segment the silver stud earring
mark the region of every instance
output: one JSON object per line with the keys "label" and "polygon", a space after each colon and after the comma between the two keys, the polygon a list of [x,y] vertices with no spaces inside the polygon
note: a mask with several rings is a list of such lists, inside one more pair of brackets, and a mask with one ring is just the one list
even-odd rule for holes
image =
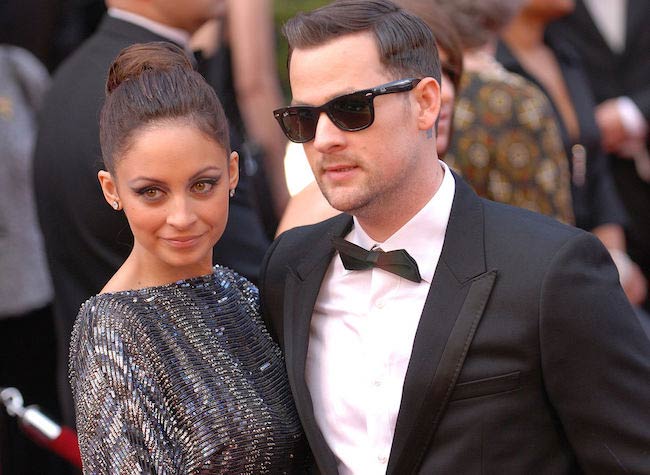
{"label": "silver stud earring", "polygon": [[230,198],[234,197],[235,194],[235,190],[233,189],[232,188],[229,192],[229,194]]}
{"label": "silver stud earring", "polygon": [[117,200],[114,200],[112,204],[112,206],[115,210],[119,210],[120,206]]}

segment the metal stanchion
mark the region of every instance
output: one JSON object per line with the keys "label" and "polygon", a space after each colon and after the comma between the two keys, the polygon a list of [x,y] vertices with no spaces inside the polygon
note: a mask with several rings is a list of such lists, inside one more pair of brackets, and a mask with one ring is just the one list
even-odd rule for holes
{"label": "metal stanchion", "polygon": [[33,440],[63,458],[76,467],[81,468],[81,459],[76,432],[72,429],[58,424],[46,415],[35,404],[25,407],[22,395],[18,389],[12,387],[0,388],[0,400],[4,405],[8,414],[17,418],[21,429]]}

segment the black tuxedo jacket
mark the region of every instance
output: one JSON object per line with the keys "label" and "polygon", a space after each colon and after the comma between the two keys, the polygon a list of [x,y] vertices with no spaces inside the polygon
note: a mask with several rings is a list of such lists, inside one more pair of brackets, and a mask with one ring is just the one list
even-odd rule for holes
{"label": "black tuxedo jacket", "polygon": [[[594,236],[534,213],[481,199],[462,180],[456,177],[456,192],[440,260],[420,320],[405,381],[387,473],[392,474],[524,474],[623,473],[650,474],[650,344],[618,284],[617,274],[605,249]],[[334,254],[330,241],[331,236],[345,236],[351,227],[351,216],[341,215],[324,222],[287,231],[274,242],[264,261],[261,282],[263,308],[271,330],[285,351],[287,369],[296,404],[320,472],[336,474],[337,462],[317,426],[304,373],[312,311],[326,271]]]}
{"label": "black tuxedo jacket", "polygon": [[[124,214],[112,210],[104,200],[97,178],[97,171],[103,168],[99,140],[99,112],[104,99],[105,83],[110,64],[123,48],[136,43],[165,40],[151,32],[133,24],[106,16],[96,32],[56,72],[41,114],[34,163],[35,187],[38,212],[55,289],[54,309],[60,350],[61,384],[67,421],[71,423],[72,405],[66,375],[68,348],[71,329],[81,304],[101,289],[123,262],[131,250],[132,236]],[[253,281],[257,279],[261,262],[269,244],[257,213],[250,204],[247,177],[242,173],[237,193],[231,201],[230,218],[223,236],[214,250],[214,260],[239,272]],[[234,135],[231,145],[236,151],[242,140]]]}
{"label": "black tuxedo jacket", "polygon": [[634,101],[645,117],[650,123],[650,27],[650,3],[646,0],[627,0],[626,23],[626,41],[624,50],[620,53],[612,51],[592,19],[582,0],[577,0],[574,12],[551,26],[549,30],[552,34],[568,38],[580,54],[598,103],[610,98],[626,95]]}

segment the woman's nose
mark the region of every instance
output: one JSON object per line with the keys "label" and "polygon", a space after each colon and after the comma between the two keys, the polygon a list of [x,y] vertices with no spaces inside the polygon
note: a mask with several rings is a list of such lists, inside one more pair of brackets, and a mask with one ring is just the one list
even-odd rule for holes
{"label": "woman's nose", "polygon": [[197,219],[190,199],[185,197],[179,197],[171,200],[169,211],[167,217],[167,223],[177,228],[182,229],[191,226]]}

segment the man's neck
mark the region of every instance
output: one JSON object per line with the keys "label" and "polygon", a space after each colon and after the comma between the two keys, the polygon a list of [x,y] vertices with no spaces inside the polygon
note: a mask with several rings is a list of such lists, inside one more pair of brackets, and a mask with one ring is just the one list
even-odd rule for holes
{"label": "man's neck", "polygon": [[112,7],[108,9],[108,14],[112,17],[137,25],[150,31],[183,47],[187,47],[190,39],[190,33],[182,29],[172,27],[154,20],[138,12],[119,8]]}
{"label": "man's neck", "polygon": [[392,203],[377,203],[371,208],[367,208],[353,213],[357,221],[367,235],[379,243],[386,241],[407,223],[428,204],[441,186],[445,173],[443,167],[436,161],[434,168],[433,180],[428,184],[421,185],[421,189],[401,190],[411,198],[408,205]]}

